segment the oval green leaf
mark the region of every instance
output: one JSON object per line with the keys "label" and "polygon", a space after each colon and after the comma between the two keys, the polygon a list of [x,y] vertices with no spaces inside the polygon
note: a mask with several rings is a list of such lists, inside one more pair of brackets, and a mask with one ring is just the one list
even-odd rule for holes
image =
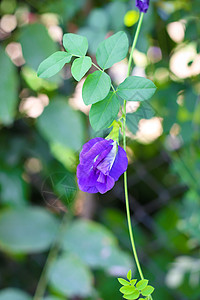
{"label": "oval green leaf", "polygon": [[17,78],[18,78],[17,70],[9,58],[6,54],[3,48],[0,48],[0,66],[1,64],[0,73],[0,79],[1,77],[0,84],[1,97],[0,104],[0,123],[7,125],[11,124],[13,122],[16,111],[18,100],[18,82]]}
{"label": "oval green leaf", "polygon": [[148,296],[152,294],[154,290],[154,288],[152,286],[148,285],[145,287],[146,288],[141,291],[141,292],[143,296]]}
{"label": "oval green leaf", "polygon": [[89,115],[90,122],[93,129],[97,131],[101,129],[108,128],[112,123],[117,116],[120,108],[120,102],[115,93],[113,92],[109,92],[109,93],[104,100],[103,100],[98,103],[92,105]]}
{"label": "oval green leaf", "polygon": [[57,98],[59,99],[54,99],[44,110],[44,111],[37,121],[37,126],[41,133],[48,142],[52,143],[56,143],[71,149],[77,151],[81,148],[84,141],[84,125],[81,116],[78,112],[73,110],[66,102],[62,97]]}
{"label": "oval green leaf", "polygon": [[136,288],[133,286],[122,286],[124,287],[120,288],[120,292],[127,295],[132,294],[134,291],[135,293]]}
{"label": "oval green leaf", "polygon": [[113,64],[122,60],[126,57],[128,50],[129,44],[127,36],[124,32],[121,31],[117,33],[108,38],[102,42],[100,44],[97,50],[96,56],[97,60],[98,63],[101,68],[106,69],[110,68]]}
{"label": "oval green leaf", "polygon": [[85,56],[75,59],[72,65],[71,71],[74,78],[78,81],[80,81],[82,78],[88,71],[91,67],[92,66],[92,62],[91,58],[87,56]]}
{"label": "oval green leaf", "polygon": [[122,278],[118,278],[119,283],[125,286],[131,285],[129,284],[131,283]]}
{"label": "oval green leaf", "polygon": [[47,78],[51,77],[59,72],[63,67],[66,63],[69,63],[72,57],[72,55],[63,51],[57,51],[42,62],[39,66],[37,73],[38,77],[43,78]]}
{"label": "oval green leaf", "polygon": [[52,265],[49,271],[48,277],[50,282],[51,288],[64,295],[70,297],[79,296],[84,298],[91,295],[92,289],[92,275],[88,267],[78,258],[72,254],[65,254],[56,260]]}
{"label": "oval green leaf", "polygon": [[6,252],[15,253],[32,253],[47,250],[50,246],[54,239],[57,229],[57,222],[55,218],[49,213],[45,210],[41,208],[26,207],[28,208],[12,209],[3,211],[0,215],[0,248]]}
{"label": "oval green leaf", "polygon": [[14,288],[5,288],[7,289],[2,289],[0,292],[0,300],[14,300],[12,299],[17,300],[31,300],[31,297],[26,293],[18,289]]}
{"label": "oval green leaf", "polygon": [[146,289],[146,287],[148,284],[148,280],[144,279],[145,280],[141,280],[136,284],[136,288],[139,290],[143,290],[145,287]]}
{"label": "oval green leaf", "polygon": [[111,85],[111,80],[109,76],[105,73],[100,71],[95,71],[95,72],[89,75],[85,81],[83,87],[82,94],[83,100],[86,105],[93,104],[103,100],[108,95]]}
{"label": "oval green leaf", "polygon": [[140,294],[139,291],[136,290],[136,291],[131,294],[127,295],[129,294],[126,294],[122,297],[129,300],[134,300],[138,298]]}
{"label": "oval green leaf", "polygon": [[85,56],[87,52],[88,48],[88,43],[87,38],[80,35],[75,34],[71,33],[67,33],[69,34],[64,34],[63,39],[63,45],[66,51],[75,56]]}
{"label": "oval green leaf", "polygon": [[144,101],[150,99],[156,91],[156,87],[154,83],[150,80],[143,77],[135,76],[131,76],[127,78],[126,77],[125,81],[120,84],[117,90],[117,94],[123,99],[127,100],[128,101]]}

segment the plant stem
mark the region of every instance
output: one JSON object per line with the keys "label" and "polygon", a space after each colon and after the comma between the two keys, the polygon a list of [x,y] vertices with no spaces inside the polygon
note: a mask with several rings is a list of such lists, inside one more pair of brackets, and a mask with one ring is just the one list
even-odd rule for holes
{"label": "plant stem", "polygon": [[66,225],[69,220],[69,216],[66,214],[65,214],[62,220],[58,230],[57,237],[53,244],[52,245],[47,258],[45,265],[43,269],[34,295],[33,300],[42,300],[45,292],[48,280],[47,278],[47,274],[51,265],[56,258],[58,254],[60,246],[60,242],[62,237],[62,232]]}
{"label": "plant stem", "polygon": [[135,48],[138,38],[142,23],[144,15],[144,13],[141,13],[140,16],[136,31],[132,46],[129,58],[128,65],[127,77],[130,76],[131,70],[131,66],[133,58],[133,53],[135,49]]}
{"label": "plant stem", "polygon": [[[141,268],[136,249],[134,240],[132,227],[131,224],[130,209],[129,204],[128,193],[127,176],[127,172],[125,172],[124,175],[124,185],[125,195],[126,209],[128,226],[131,243],[132,247],[133,253],[138,271],[141,278],[142,279],[144,279],[143,273]],[[141,13],[140,17],[136,31],[131,50],[128,64],[128,68],[127,77],[130,76],[131,71],[131,67],[133,56],[133,54],[137,41],[141,27],[142,22],[144,14],[145,13]],[[123,113],[124,117],[123,124],[123,145],[125,152],[126,150],[126,131],[125,133],[126,125],[126,100],[124,100],[124,104]]]}

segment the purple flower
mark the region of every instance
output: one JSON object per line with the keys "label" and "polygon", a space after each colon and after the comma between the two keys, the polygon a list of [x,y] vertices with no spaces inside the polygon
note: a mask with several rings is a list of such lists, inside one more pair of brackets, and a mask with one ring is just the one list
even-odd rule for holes
{"label": "purple flower", "polygon": [[136,0],[136,7],[141,11],[139,12],[143,12],[146,13],[148,9],[149,5],[149,0]]}
{"label": "purple flower", "polygon": [[80,154],[80,163],[77,168],[77,172],[78,184],[80,190],[90,193],[95,193],[99,192],[102,194],[113,188],[115,181],[117,181],[122,174],[126,171],[128,164],[126,153],[122,147],[118,146],[117,142],[115,142],[111,139],[108,140],[98,137],[91,140],[84,145],[82,150]]}

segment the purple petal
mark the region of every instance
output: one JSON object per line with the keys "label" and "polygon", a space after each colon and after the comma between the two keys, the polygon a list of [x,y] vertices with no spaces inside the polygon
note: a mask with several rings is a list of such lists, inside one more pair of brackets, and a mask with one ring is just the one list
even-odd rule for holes
{"label": "purple petal", "polygon": [[96,142],[98,142],[102,140],[104,140],[104,139],[100,137],[95,137],[97,138],[94,138],[90,140],[86,143],[83,145],[82,150],[80,153],[80,159],[81,157],[81,156],[88,152]]}
{"label": "purple petal", "polygon": [[96,184],[98,176],[95,172],[93,168],[92,169],[88,171],[87,167],[81,164],[80,163],[77,167],[77,171],[78,185],[81,186],[94,186]]}
{"label": "purple petal", "polygon": [[112,189],[115,183],[115,180],[111,177],[108,175],[109,176],[105,176],[106,180],[106,182],[105,183],[101,183],[97,182],[96,187],[101,194],[103,194],[107,192],[108,190]]}
{"label": "purple petal", "polygon": [[126,153],[122,147],[118,146],[118,151],[113,165],[110,171],[109,175],[116,181],[118,180],[121,175],[125,172],[128,166],[128,161]]}
{"label": "purple petal", "polygon": [[107,140],[103,139],[99,141],[98,141],[88,150],[88,147],[87,149],[88,151],[86,153],[86,149],[83,153],[81,151],[80,159],[80,163],[82,164],[87,163],[93,163],[94,159],[103,151],[111,144],[110,140]]}
{"label": "purple petal", "polygon": [[98,164],[97,169],[101,171],[103,174],[108,175],[113,164],[117,153],[117,144],[118,143],[114,142],[112,144],[112,149],[107,154],[103,160]]}

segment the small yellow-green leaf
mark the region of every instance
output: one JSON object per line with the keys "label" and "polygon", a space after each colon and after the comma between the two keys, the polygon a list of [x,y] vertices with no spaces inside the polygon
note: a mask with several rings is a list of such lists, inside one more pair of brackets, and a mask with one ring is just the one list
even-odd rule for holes
{"label": "small yellow-green leaf", "polygon": [[129,300],[134,300],[138,298],[140,294],[139,291],[136,290],[136,291],[131,294],[127,295],[129,294],[126,294],[122,297]]}
{"label": "small yellow-green leaf", "polygon": [[125,286],[128,286],[130,283],[124,279],[122,278],[118,278],[119,283]]}
{"label": "small yellow-green leaf", "polygon": [[154,288],[152,286],[148,285],[147,284],[146,288],[144,288],[141,292],[143,296],[148,296],[152,294],[154,290]]}
{"label": "small yellow-green leaf", "polygon": [[135,285],[135,284],[137,281],[137,279],[132,279],[130,282],[131,285]]}
{"label": "small yellow-green leaf", "polygon": [[146,287],[148,284],[148,280],[144,279],[145,280],[141,280],[136,284],[136,288],[139,290],[143,290],[145,287],[146,289]]}
{"label": "small yellow-green leaf", "polygon": [[120,290],[121,293],[128,295],[133,293],[134,291],[135,293],[136,288],[133,286],[123,286]]}
{"label": "small yellow-green leaf", "polygon": [[127,274],[127,279],[130,281],[132,277],[132,271],[130,269]]}

